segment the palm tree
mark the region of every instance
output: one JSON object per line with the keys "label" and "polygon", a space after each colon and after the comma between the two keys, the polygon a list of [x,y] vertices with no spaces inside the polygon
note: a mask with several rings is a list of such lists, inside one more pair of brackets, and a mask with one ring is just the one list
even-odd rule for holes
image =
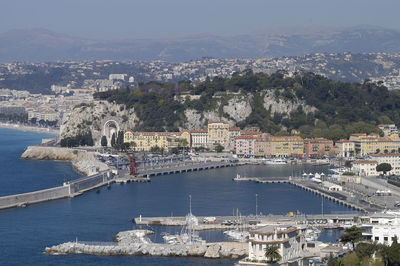
{"label": "palm tree", "polygon": [[279,246],[277,245],[269,245],[265,250],[265,256],[270,259],[269,260],[270,263],[274,263],[281,260],[281,256],[279,252]]}

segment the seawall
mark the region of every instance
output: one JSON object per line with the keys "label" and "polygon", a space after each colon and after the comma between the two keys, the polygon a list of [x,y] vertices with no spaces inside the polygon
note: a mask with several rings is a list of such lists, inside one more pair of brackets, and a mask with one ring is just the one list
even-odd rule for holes
{"label": "seawall", "polygon": [[87,177],[83,177],[73,181],[65,183],[61,186],[42,190],[25,193],[6,196],[0,197],[0,209],[5,209],[15,207],[24,207],[28,205],[47,201],[76,196],[81,194],[86,191],[114,182],[114,177],[110,171],[106,171]]}
{"label": "seawall", "polygon": [[69,197],[69,186],[60,186],[52,188],[41,190],[33,192],[18,194],[8,196],[0,197],[0,209],[4,209],[8,208],[25,206],[31,204],[42,202],[63,198]]}
{"label": "seawall", "polygon": [[115,243],[92,243],[67,242],[62,244],[45,248],[45,253],[50,254],[60,254],[64,255],[71,254],[85,254],[109,256],[122,255],[139,255],[162,256],[177,256],[186,257],[190,256],[210,258],[230,258],[234,259],[243,258],[248,255],[248,243],[230,242],[225,242],[190,244],[170,244],[148,243],[131,243],[127,245],[122,245]]}

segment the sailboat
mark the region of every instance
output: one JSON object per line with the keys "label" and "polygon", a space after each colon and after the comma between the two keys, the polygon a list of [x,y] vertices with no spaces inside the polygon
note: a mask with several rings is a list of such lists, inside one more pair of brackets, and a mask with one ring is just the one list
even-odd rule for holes
{"label": "sailboat", "polygon": [[224,231],[223,233],[233,240],[235,241],[242,242],[246,242],[249,236],[249,232],[244,230],[243,225],[243,221],[241,215],[238,215],[238,208],[237,210],[237,217],[236,221],[238,225],[239,226],[235,229]]}
{"label": "sailboat", "polygon": [[166,233],[164,233],[163,237],[164,241],[168,244],[185,244],[200,243],[204,242],[195,230],[194,228],[198,225],[198,218],[192,214],[191,203],[191,195],[189,195],[190,203],[190,209],[189,213],[185,217],[186,224],[181,230],[180,234],[171,235]]}

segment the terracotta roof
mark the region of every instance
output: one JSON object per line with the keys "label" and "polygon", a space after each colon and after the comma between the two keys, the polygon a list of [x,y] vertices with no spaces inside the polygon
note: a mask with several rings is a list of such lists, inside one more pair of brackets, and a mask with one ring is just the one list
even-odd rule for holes
{"label": "terracotta roof", "polygon": [[359,160],[354,162],[356,164],[376,164],[377,162],[378,161],[373,161],[363,160]]}
{"label": "terracotta roof", "polygon": [[313,138],[311,139],[304,139],[305,143],[306,141],[309,142],[331,142],[333,141],[325,138]]}
{"label": "terracotta roof", "polygon": [[238,127],[233,127],[229,128],[229,131],[240,131],[240,128]]}
{"label": "terracotta roof", "polygon": [[190,133],[208,133],[208,130],[191,130]]}
{"label": "terracotta roof", "polygon": [[219,123],[228,124],[227,122],[223,121],[211,121],[207,124],[215,123]]}
{"label": "terracotta roof", "polygon": [[355,142],[345,139],[341,139],[337,141],[335,142],[337,143],[353,143]]}
{"label": "terracotta roof", "polygon": [[378,154],[373,154],[370,156],[376,157],[380,157],[393,156],[400,157],[400,153],[382,153]]}
{"label": "terracotta roof", "polygon": [[241,134],[244,135],[261,135],[262,133],[263,132],[255,131],[241,131]]}

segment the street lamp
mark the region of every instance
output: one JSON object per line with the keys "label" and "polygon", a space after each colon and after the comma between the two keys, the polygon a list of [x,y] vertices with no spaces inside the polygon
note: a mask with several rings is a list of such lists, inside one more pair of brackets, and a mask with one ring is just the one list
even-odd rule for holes
{"label": "street lamp", "polygon": [[255,208],[256,206],[256,218],[258,215],[258,194],[255,194],[256,199],[256,203]]}

